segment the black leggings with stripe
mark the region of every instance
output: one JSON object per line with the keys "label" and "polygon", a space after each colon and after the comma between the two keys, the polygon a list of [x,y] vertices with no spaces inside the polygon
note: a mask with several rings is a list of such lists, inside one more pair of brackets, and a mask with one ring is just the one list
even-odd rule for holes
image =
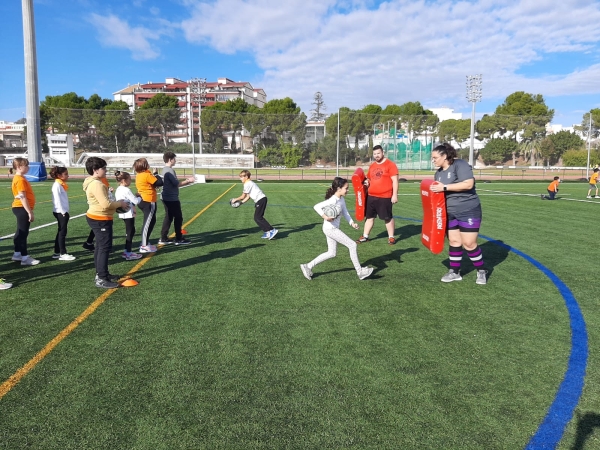
{"label": "black leggings with stripe", "polygon": [[138,206],[142,210],[144,218],[143,220],[141,236],[141,246],[145,246],[149,245],[149,239],[155,225],[156,221],[156,202],[147,202],[142,200]]}

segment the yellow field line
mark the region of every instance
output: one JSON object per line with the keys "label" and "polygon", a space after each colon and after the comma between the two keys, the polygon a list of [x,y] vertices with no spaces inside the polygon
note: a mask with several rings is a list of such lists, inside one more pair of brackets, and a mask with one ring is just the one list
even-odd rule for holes
{"label": "yellow field line", "polygon": [[[91,304],[76,318],[56,336],[39,352],[23,366],[19,369],[3,383],[0,386],[0,400],[26,375],[40,362],[63,340],[94,312],[109,297],[118,289],[114,288],[106,291]],[[190,224],[231,190],[236,185],[234,184],[227,190],[198,213],[184,225],[184,227]],[[128,278],[137,271],[152,258],[154,254],[150,254],[149,257],[143,259],[130,270],[122,279]]]}

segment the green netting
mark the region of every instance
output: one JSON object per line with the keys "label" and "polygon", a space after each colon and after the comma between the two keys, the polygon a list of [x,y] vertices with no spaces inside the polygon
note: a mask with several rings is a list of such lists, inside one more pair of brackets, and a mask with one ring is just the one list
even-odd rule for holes
{"label": "green netting", "polygon": [[414,169],[418,170],[431,168],[431,159],[432,143],[426,144],[419,140],[410,142],[406,139],[397,140],[385,140],[382,144],[387,158],[396,163],[400,169]]}

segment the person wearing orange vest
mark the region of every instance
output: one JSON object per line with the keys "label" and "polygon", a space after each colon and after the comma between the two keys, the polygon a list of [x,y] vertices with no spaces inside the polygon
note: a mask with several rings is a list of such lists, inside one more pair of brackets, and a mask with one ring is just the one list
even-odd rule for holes
{"label": "person wearing orange vest", "polygon": [[555,200],[559,189],[558,188],[560,181],[560,177],[556,176],[553,180],[548,186],[547,188],[548,194],[547,196],[542,194],[541,197],[542,200],[546,199],[551,200]]}
{"label": "person wearing orange vest", "polygon": [[17,229],[13,239],[14,245],[14,252],[12,260],[17,261],[23,266],[30,266],[39,264],[39,260],[33,258],[28,254],[27,241],[30,225],[34,220],[34,215],[35,197],[31,185],[24,176],[29,170],[29,161],[25,158],[18,157],[13,160],[13,166],[15,173],[12,182],[12,192],[14,199],[12,205],[12,210],[17,220]]}
{"label": "person wearing orange vest", "polygon": [[138,158],[134,163],[133,167],[136,174],[135,182],[138,194],[140,194],[142,201],[138,204],[144,215],[142,228],[141,243],[138,253],[153,253],[157,251],[157,247],[151,244],[149,240],[156,222],[156,214],[157,188],[163,186],[163,179],[156,173],[151,173],[149,164],[146,158]]}

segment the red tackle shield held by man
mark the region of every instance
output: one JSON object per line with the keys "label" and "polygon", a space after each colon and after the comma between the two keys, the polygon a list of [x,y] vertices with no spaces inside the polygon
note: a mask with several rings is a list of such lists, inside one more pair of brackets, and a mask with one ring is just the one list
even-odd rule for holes
{"label": "red tackle shield held by man", "polygon": [[421,241],[433,254],[440,254],[443,250],[446,231],[446,216],[445,197],[444,192],[431,192],[430,185],[436,182],[433,180],[423,180],[420,185],[422,205],[423,209],[423,217]]}
{"label": "red tackle shield held by man", "polygon": [[354,173],[352,177],[352,183],[355,194],[355,215],[357,221],[362,221],[365,217],[365,210],[367,197],[367,193],[366,188],[364,184],[366,177],[362,168],[357,168]]}

